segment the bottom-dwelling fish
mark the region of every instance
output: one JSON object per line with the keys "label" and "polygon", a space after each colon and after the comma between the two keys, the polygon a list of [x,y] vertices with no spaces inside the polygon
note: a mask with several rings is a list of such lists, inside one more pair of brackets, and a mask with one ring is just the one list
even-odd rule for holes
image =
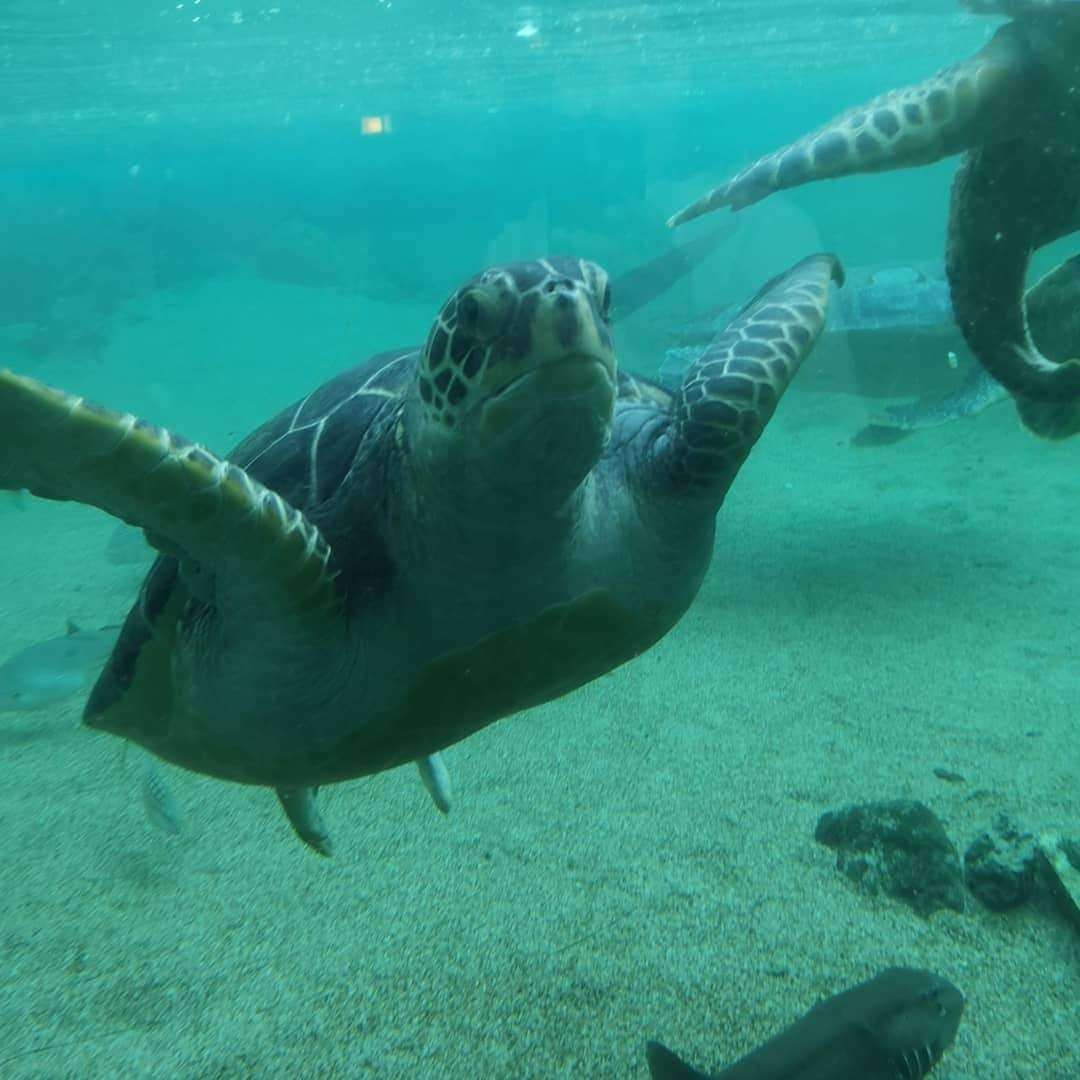
{"label": "bottom-dwelling fish", "polygon": [[[952,983],[928,971],[906,968],[890,968],[871,979],[817,1003],[795,1023],[718,1074],[715,1080],[922,1080],[933,1069],[955,1037],[964,1005],[963,995]],[[652,1080],[707,1080],[706,1074],[695,1071],[660,1043],[650,1042],[646,1050]]]}

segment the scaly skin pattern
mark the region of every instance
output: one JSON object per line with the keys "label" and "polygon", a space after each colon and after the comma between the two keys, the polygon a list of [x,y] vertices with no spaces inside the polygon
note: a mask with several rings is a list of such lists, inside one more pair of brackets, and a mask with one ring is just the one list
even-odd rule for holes
{"label": "scaly skin pattern", "polygon": [[768,422],[783,392],[824,326],[831,283],[843,284],[843,272],[837,259],[829,255],[814,255],[798,264],[780,278],[769,283],[713,341],[687,370],[674,404],[674,423],[669,437],[671,449],[667,466],[675,487],[712,491],[727,488]]}

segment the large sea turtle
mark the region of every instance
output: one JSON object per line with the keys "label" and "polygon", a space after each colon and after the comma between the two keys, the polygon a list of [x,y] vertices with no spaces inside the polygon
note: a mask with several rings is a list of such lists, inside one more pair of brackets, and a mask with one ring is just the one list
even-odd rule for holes
{"label": "large sea turtle", "polygon": [[606,273],[587,260],[552,258],[491,268],[464,283],[440,309],[423,348],[383,353],[336,377],[253,432],[224,459],[150,424],[7,372],[0,373],[0,486],[93,505],[144,529],[159,555],[86,706],[85,723],[135,741],[163,759],[218,778],[274,787],[300,838],[324,854],[331,844],[315,802],[316,787],[419,760],[437,802],[447,786],[436,752],[500,717],[560,696],[646,650],[677,622],[695,596],[713,551],[714,514],[824,322],[830,283],[842,274],[834,257],[817,254],[766,285],[692,366],[674,394],[618,371],[608,319],[612,301]]}
{"label": "large sea turtle", "polygon": [[844,113],[791,144],[763,157],[671,218],[673,226],[720,207],[743,208],[776,191],[820,179],[920,165],[963,152],[952,190],[948,230],[947,269],[956,319],[975,357],[1015,398],[1023,423],[1039,436],[1061,438],[1080,432],[1080,360],[1051,361],[1033,343],[1025,318],[1023,294],[1030,257],[1035,250],[1080,228],[1080,4],[1073,0],[967,0],[970,10],[1012,17],[973,58],[944,68],[919,85],[889,92]]}

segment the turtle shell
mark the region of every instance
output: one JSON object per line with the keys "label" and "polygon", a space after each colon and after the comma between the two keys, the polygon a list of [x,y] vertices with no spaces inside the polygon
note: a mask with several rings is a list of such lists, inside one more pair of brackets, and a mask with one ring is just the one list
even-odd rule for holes
{"label": "turtle shell", "polygon": [[[411,386],[419,350],[414,348],[382,353],[336,376],[255,429],[225,456],[302,512],[320,528],[329,543],[346,597],[378,590],[392,567],[373,518],[385,493],[370,490],[382,475],[378,469],[356,469],[357,463],[382,452],[393,436],[405,392]],[[195,573],[181,575],[179,558],[165,551],[154,562],[124,623],[114,649],[88,699],[83,719],[90,724],[120,705],[134,685],[139,668],[140,701],[127,724],[148,731],[168,710],[168,659],[178,620],[196,618],[202,605],[189,586]],[[157,537],[150,536],[151,542],[163,548]]]}
{"label": "turtle shell", "polygon": [[[379,595],[394,574],[394,562],[385,546],[380,524],[386,500],[392,493],[386,470],[371,465],[393,451],[403,401],[414,380],[419,348],[384,352],[336,376],[256,429],[229,453],[226,458],[301,511],[318,528],[331,547],[333,567],[347,605]],[[148,572],[137,601],[126,618],[115,647],[88,699],[83,720],[91,725],[154,734],[170,711],[170,650],[179,626],[200,618],[208,606],[198,595],[198,568],[186,564],[182,575],[180,559],[165,549]],[[671,407],[668,392],[620,372],[617,396],[623,401],[646,402],[661,410]]]}

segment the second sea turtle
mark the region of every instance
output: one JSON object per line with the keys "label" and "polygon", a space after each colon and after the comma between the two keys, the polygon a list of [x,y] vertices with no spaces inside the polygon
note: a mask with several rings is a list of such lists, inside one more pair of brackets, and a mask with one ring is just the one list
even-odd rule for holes
{"label": "second sea turtle", "polygon": [[1011,17],[972,58],[942,69],[920,84],[886,93],[845,112],[787,146],[762,157],[671,218],[673,226],[725,205],[739,210],[780,190],[822,179],[922,165],[962,153],[951,195],[946,258],[953,310],[974,357],[1014,396],[1023,424],[1045,438],[1063,438],[1080,432],[1080,358],[1051,359],[1041,351],[1029,332],[1023,297],[1032,252],[1080,228],[1080,5],[1073,0],[967,0],[971,11]]}

